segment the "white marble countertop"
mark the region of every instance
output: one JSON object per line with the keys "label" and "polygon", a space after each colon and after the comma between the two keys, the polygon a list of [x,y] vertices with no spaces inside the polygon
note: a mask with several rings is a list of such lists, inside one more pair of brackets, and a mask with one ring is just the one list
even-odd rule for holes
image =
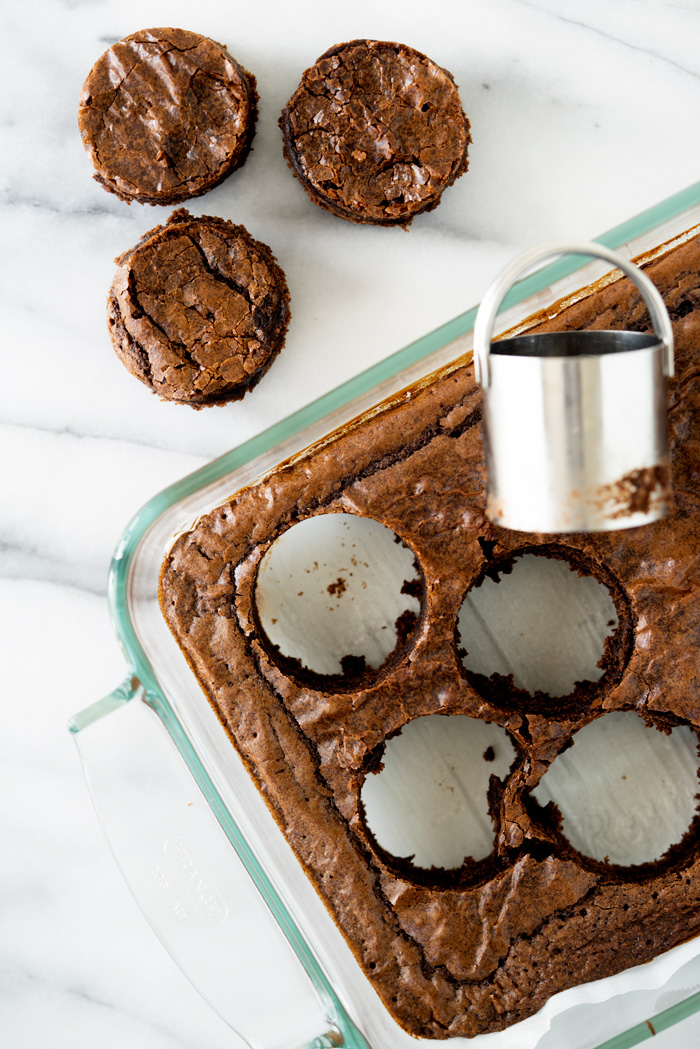
{"label": "white marble countertop", "polygon": [[[150,495],[478,301],[495,271],[519,249],[551,237],[591,238],[699,179],[700,141],[695,129],[700,106],[700,2],[691,0],[438,0],[390,4],[366,0],[335,6],[312,0],[261,0],[247,4],[205,0],[194,6],[181,0],[37,0],[4,5],[0,19],[4,90],[0,104],[2,184],[2,381],[0,388],[3,496],[0,508],[0,636],[6,685],[0,739],[1,816],[0,1042],[13,1049],[45,1046],[112,1049],[221,1049],[241,1044],[184,980],[138,913],[101,836],[66,723],[68,717],[113,688],[123,676],[123,661],[108,620],[106,580],[110,557],[124,526]],[[244,168],[190,208],[239,221],[272,247],[288,276],[294,314],[286,348],[258,388],[241,403],[198,411],[160,402],[123,369],[109,346],[104,303],[116,257],[170,211],[124,204],[96,185],[75,124],[78,94],[88,69],[109,43],[142,27],[165,24],[192,29],[222,41],[257,77],[261,103],[254,149]],[[452,70],[473,127],[470,169],[433,213],[417,218],[410,232],[353,226],[314,208],[285,166],[276,118],[305,68],[331,44],[358,36],[403,40]],[[658,1038],[657,1045],[680,1048],[698,1044],[700,1017]]]}

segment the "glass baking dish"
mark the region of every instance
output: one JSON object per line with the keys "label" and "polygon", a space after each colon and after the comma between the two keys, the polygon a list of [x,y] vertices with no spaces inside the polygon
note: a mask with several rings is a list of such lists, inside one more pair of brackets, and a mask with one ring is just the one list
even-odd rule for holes
{"label": "glass baking dish", "polygon": [[[340,1046],[378,1048],[415,1045],[416,1040],[401,1030],[385,1011],[275,823],[204,696],[164,620],[158,604],[158,580],[163,558],[174,538],[202,515],[286,460],[295,457],[406,388],[469,352],[476,309],[469,310],[152,498],[126,528],[115,553],[109,577],[109,601],[115,630],[127,663],[126,679],[116,690],[75,716],[71,723],[97,812],[123,875],[152,927],[193,984],[237,1033],[258,1049]],[[643,966],[555,996],[538,1014],[504,1032],[452,1043],[500,1049],[546,1046],[553,1035],[572,1049],[624,1049],[700,1010],[700,991],[678,999],[680,991],[700,984],[697,943],[690,942]],[[684,235],[700,223],[699,182],[597,239],[630,258]],[[608,266],[566,257],[521,281],[509,294],[499,318],[498,331],[515,330],[524,319],[604,276]],[[674,989],[675,1003],[657,1011],[654,1000],[665,1006],[662,987]]]}

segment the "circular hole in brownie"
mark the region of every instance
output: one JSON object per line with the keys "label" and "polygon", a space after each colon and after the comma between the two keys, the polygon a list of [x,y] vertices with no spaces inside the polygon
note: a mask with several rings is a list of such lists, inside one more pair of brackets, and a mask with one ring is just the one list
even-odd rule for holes
{"label": "circular hole in brownie", "polygon": [[487,794],[491,775],[505,778],[517,752],[506,731],[499,726],[462,715],[429,715],[414,719],[386,743],[381,771],[366,776],[361,792],[366,828],[383,851],[396,859],[420,868],[459,869],[467,859],[478,861],[490,855],[494,846],[494,827],[489,813]]}
{"label": "circular hole in brownie", "polygon": [[625,866],[639,865],[657,860],[682,839],[697,815],[698,775],[698,736],[689,726],[676,726],[668,734],[648,725],[635,712],[610,712],[582,728],[573,738],[573,746],[558,756],[532,793],[541,807],[550,804],[550,816],[557,821],[557,811],[563,818],[561,832],[575,850],[595,860]]}
{"label": "circular hole in brownie", "polygon": [[414,554],[391,529],[372,519],[341,513],[316,515],[290,527],[272,545],[261,560],[257,575],[255,597],[257,619],[271,654],[287,673],[305,678],[310,674],[340,682],[364,678],[398,657],[409,644],[418,627],[424,585]]}
{"label": "circular hole in brownie", "polygon": [[[576,551],[570,559],[560,546],[553,551],[537,548],[519,553],[507,560],[488,563],[476,583],[465,596],[458,616],[457,645],[467,677],[482,695],[494,701],[537,710],[538,702],[551,713],[551,698],[573,697],[582,701],[619,676],[628,656],[626,649],[629,633],[620,619],[611,587],[615,587],[618,606],[627,605],[620,587],[611,577],[610,586],[600,581]],[[557,710],[567,713],[561,702]]]}

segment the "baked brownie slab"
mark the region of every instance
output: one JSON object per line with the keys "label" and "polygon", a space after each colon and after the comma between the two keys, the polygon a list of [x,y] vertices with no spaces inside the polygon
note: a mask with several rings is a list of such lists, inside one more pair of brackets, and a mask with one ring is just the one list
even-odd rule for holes
{"label": "baked brownie slab", "polygon": [[172,28],[145,29],[114,44],[100,58],[87,76],[81,93],[78,118],[83,143],[94,165],[96,182],[125,201],[169,205],[196,197],[215,187],[245,161],[254,134],[257,111],[256,79],[232,58],[221,44],[192,32]]}
{"label": "baked brownie slab", "polygon": [[398,43],[369,40],[356,40],[330,48],[304,73],[300,84],[280,117],[286,160],[314,203],[340,217],[358,223],[408,226],[417,214],[436,208],[445,189],[467,170],[470,126],[461,106],[458,91],[451,74],[414,49]]}
{"label": "baked brownie slab", "polygon": [[[160,596],[163,613],[198,680],[285,835],[391,1016],[412,1035],[435,1038],[498,1031],[536,1012],[554,993],[643,962],[700,932],[700,825],[697,815],[682,840],[653,862],[625,868],[584,856],[567,841],[555,806],[540,807],[531,793],[580,729],[610,711],[635,711],[655,731],[683,725],[700,730],[700,240],[693,238],[646,268],[664,296],[676,331],[676,374],[668,389],[675,505],[668,519],[643,528],[598,534],[526,535],[492,526],[485,517],[480,432],[480,397],[469,358],[421,383],[231,498],[176,539],[162,569]],[[369,517],[392,529],[415,554],[424,584],[419,625],[397,661],[343,689],[287,672],[256,626],[255,591],[258,564],[275,539],[301,519],[335,511]],[[498,724],[509,733],[517,756],[505,777],[492,778],[488,797],[495,838],[492,855],[453,870],[421,869],[380,849],[366,825],[360,793],[366,777],[377,770],[386,740],[415,718],[433,714],[464,715]],[[457,618],[465,593],[488,573],[495,574],[525,551],[562,559],[609,587],[620,623],[605,648],[601,681],[578,683],[570,695],[531,703],[507,681],[467,675],[459,655]],[[626,279],[591,291],[552,319],[535,318],[532,330],[596,327],[647,330],[650,321],[637,291]]]}
{"label": "baked brownie slab", "polygon": [[286,278],[267,245],[254,239],[244,227],[214,216],[193,217],[183,208],[173,213],[167,223],[148,232],[135,247],[121,256],[108,299],[108,323],[113,346],[124,366],[161,398],[196,408],[240,399],[257,384],[283,346],[290,315]]}

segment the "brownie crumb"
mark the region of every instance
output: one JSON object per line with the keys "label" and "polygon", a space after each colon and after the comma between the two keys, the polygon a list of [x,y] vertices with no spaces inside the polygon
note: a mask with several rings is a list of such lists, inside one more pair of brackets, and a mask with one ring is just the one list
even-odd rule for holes
{"label": "brownie crumb", "polygon": [[495,751],[493,746],[489,746],[483,753],[483,760],[486,762],[493,762],[495,759]]}
{"label": "brownie crumb", "polygon": [[497,545],[497,540],[489,540],[482,536],[479,536],[477,540],[482,550],[486,560],[491,560],[494,556],[494,552]]}
{"label": "brownie crumb", "polygon": [[340,663],[343,675],[348,678],[358,678],[365,674],[369,668],[364,655],[347,655],[341,658]]}
{"label": "brownie crumb", "polygon": [[395,620],[395,627],[397,634],[397,647],[404,646],[417,627],[418,623],[418,616],[412,611],[407,609]]}
{"label": "brownie crumb", "polygon": [[420,600],[423,594],[423,585],[420,578],[416,578],[404,581],[401,588],[400,593]]}

